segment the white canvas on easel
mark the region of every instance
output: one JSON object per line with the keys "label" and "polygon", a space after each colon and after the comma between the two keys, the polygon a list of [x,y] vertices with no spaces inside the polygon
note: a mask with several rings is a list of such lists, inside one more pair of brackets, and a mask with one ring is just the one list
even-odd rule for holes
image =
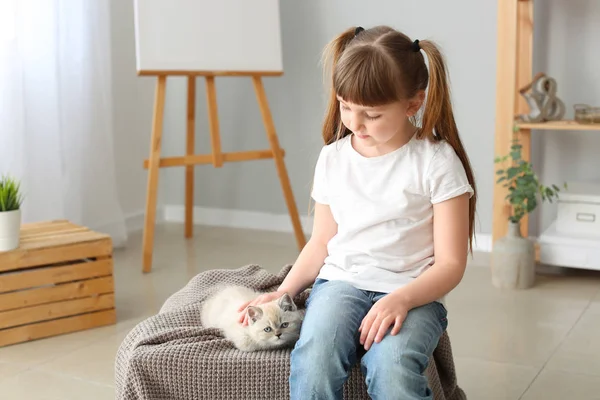
{"label": "white canvas on easel", "polygon": [[[262,80],[262,76],[279,76],[283,73],[279,10],[279,0],[134,0],[137,72],[141,76],[157,76],[149,159],[144,161],[144,167],[148,169],[147,195],[143,242],[143,272],[151,271],[154,236],[159,168],[184,166],[186,173],[185,206],[185,237],[191,237],[193,229],[194,185],[194,166],[200,164],[211,164],[215,167],[221,167],[223,163],[267,159],[274,159],[278,175],[293,227],[298,248],[302,249],[306,242],[284,160],[284,152],[279,143]],[[221,147],[217,105],[215,78],[225,76],[246,76],[251,77],[270,147],[269,149],[232,152],[222,152]],[[167,76],[187,76],[186,147],[186,156],[161,158],[162,129]],[[199,75],[205,78],[211,145],[211,154],[195,154],[195,117],[196,79]]]}
{"label": "white canvas on easel", "polygon": [[137,71],[253,71],[282,73],[283,69],[282,62],[280,21],[278,0],[135,0],[135,22]]}

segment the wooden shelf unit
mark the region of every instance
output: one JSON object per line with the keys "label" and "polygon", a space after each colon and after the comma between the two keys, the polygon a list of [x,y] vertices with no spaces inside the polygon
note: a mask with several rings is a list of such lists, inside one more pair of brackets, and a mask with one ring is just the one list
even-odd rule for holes
{"label": "wooden shelf unit", "polygon": [[571,120],[563,120],[559,121],[554,121],[538,123],[515,122],[515,125],[521,130],[525,129],[528,130],[557,130],[580,131],[600,131],[600,124],[587,124],[579,123],[575,121]]}
{"label": "wooden shelf unit", "polygon": [[[554,121],[539,123],[528,123],[519,121],[516,116],[529,113],[529,108],[524,98],[519,94],[519,89],[531,82],[533,78],[533,0],[497,0],[498,12],[496,100],[495,145],[495,156],[509,154],[513,136],[518,135],[522,146],[522,157],[526,160],[530,160],[531,152],[531,130],[586,131],[600,131],[600,124],[585,124],[570,120]],[[508,192],[502,185],[495,183],[497,168],[507,168],[508,161],[504,165],[494,164],[494,185],[492,243],[506,234],[511,207],[505,199]],[[528,237],[528,219],[527,215],[521,220],[521,232],[523,236]]]}

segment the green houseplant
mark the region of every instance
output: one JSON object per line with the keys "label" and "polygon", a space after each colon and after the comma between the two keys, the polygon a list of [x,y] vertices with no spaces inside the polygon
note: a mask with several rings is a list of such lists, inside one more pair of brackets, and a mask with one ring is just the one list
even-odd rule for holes
{"label": "green houseplant", "polygon": [[547,186],[541,183],[531,164],[522,158],[522,146],[515,134],[509,154],[495,158],[495,164],[506,165],[509,160],[508,168],[501,168],[496,171],[497,178],[496,183],[501,184],[509,190],[505,198],[511,206],[511,214],[508,218],[509,222],[507,235],[494,243],[492,254],[492,281],[494,286],[503,289],[525,289],[534,285],[535,279],[535,245],[532,240],[522,237],[520,229],[520,223],[524,216],[534,211],[540,202],[546,201],[551,202],[558,197],[559,187],[555,185]]}
{"label": "green houseplant", "polygon": [[511,204],[513,213],[509,218],[510,223],[519,223],[525,215],[534,211],[538,204],[538,196],[544,201],[552,202],[554,198],[558,198],[559,187],[555,185],[550,186],[546,186],[539,182],[539,179],[535,173],[530,163],[522,159],[522,146],[516,137],[511,147],[511,152],[507,155],[495,158],[495,163],[504,163],[510,158],[512,162],[510,167],[506,169],[500,169],[495,172],[498,175],[496,183],[502,183],[504,187],[507,187],[509,192],[505,198]]}
{"label": "green houseplant", "polygon": [[19,240],[21,220],[21,206],[23,202],[23,196],[21,191],[20,184],[16,179],[8,176],[2,176],[0,179],[0,251],[7,251],[17,248],[19,244]]}

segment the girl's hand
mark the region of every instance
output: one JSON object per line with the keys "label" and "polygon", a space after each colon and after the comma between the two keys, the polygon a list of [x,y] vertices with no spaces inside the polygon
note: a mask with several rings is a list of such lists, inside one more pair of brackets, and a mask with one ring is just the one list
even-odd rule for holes
{"label": "girl's hand", "polygon": [[270,302],[280,298],[285,294],[278,291],[276,292],[271,292],[263,294],[259,296],[253,300],[245,303],[239,307],[238,311],[240,314],[238,321],[240,323],[244,326],[248,326],[248,316],[246,311],[249,306],[254,306]]}
{"label": "girl's hand", "polygon": [[402,324],[409,310],[408,306],[399,295],[392,292],[379,300],[375,303],[363,320],[359,328],[360,336],[360,344],[364,346],[365,350],[369,350],[373,342],[379,343],[384,337],[390,326],[394,325],[391,334],[396,335],[400,330]]}

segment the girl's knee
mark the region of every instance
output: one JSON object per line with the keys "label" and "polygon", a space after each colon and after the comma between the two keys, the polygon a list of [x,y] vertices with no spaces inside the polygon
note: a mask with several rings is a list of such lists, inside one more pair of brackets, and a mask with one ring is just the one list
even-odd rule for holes
{"label": "girl's knee", "polygon": [[292,359],[305,359],[315,364],[315,360],[319,360],[319,364],[336,363],[336,360],[348,358],[347,354],[352,351],[354,339],[351,335],[345,335],[341,334],[339,327],[324,324],[321,328],[303,332],[291,353]]}
{"label": "girl's knee", "polygon": [[296,376],[309,375],[308,379],[313,380],[315,384],[322,379],[338,380],[343,379],[349,369],[356,359],[356,335],[350,334],[344,325],[326,324],[303,332],[291,353],[291,364],[292,374]]}
{"label": "girl's knee", "polygon": [[410,375],[423,373],[429,362],[429,356],[423,352],[413,349],[406,349],[400,352],[396,351],[389,351],[391,352],[381,351],[374,355],[366,354],[360,362],[364,370],[368,370],[369,374],[382,375],[388,372],[394,375]]}
{"label": "girl's knee", "polygon": [[401,394],[401,398],[412,398],[429,399],[430,394],[425,373],[437,341],[438,329],[426,329],[427,324],[416,324],[411,328],[402,330],[397,336],[386,335],[380,343],[374,344],[361,360],[361,366],[366,378],[369,393],[375,398],[387,398],[385,393],[394,393]]}
{"label": "girl's knee", "polygon": [[364,358],[361,364],[362,369],[365,376],[368,392],[373,398],[387,399],[390,394],[394,394],[395,398],[409,398],[430,399],[431,392],[428,386],[428,381],[425,373],[429,360],[428,356],[420,352],[412,350],[407,350],[399,357],[382,354],[381,357],[371,358],[367,364]]}
{"label": "girl's knee", "polygon": [[330,357],[319,357],[318,351],[312,351],[304,352],[296,349],[292,352],[291,359],[291,373],[293,376],[302,377],[301,379],[317,384],[323,380],[328,380],[340,375],[343,375],[345,369],[341,360]]}
{"label": "girl's knee", "polygon": [[292,400],[303,399],[340,398],[340,391],[347,376],[347,372],[353,360],[349,354],[344,353],[344,349],[337,344],[327,340],[321,340],[317,337],[311,337],[297,343],[291,354],[290,376],[289,381]]}

